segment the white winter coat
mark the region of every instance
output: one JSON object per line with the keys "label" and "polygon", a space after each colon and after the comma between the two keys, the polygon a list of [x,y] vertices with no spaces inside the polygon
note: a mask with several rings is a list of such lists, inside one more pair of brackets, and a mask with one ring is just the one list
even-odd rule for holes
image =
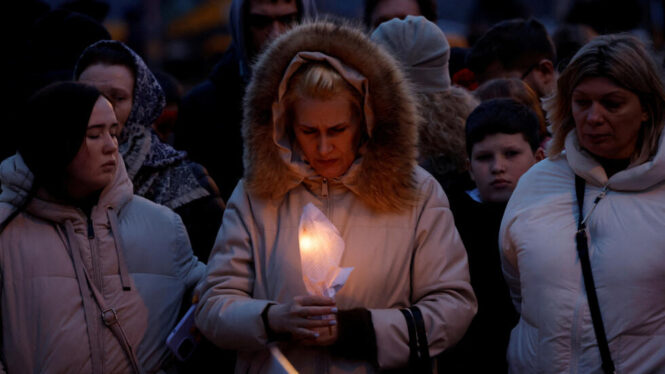
{"label": "white winter coat", "polygon": [[578,213],[575,191],[574,174],[586,179],[584,214],[588,213],[604,185],[608,187],[608,193],[598,204],[587,224],[591,265],[611,354],[618,373],[665,373],[665,154],[662,135],[659,150],[653,159],[639,165],[632,165],[608,179],[603,168],[586,152],[581,150],[574,131],[566,138],[566,152],[555,160],[546,160],[536,165],[522,177],[506,209],[500,233],[500,242],[504,275],[510,287],[514,303],[522,318],[512,332],[508,353],[510,372],[518,373],[602,373],[601,360],[591,319],[575,242]]}

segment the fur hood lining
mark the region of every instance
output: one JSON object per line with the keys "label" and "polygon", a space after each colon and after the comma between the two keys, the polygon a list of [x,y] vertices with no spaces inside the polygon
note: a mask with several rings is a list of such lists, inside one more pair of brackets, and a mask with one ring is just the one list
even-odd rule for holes
{"label": "fur hood lining", "polygon": [[275,101],[286,88],[288,71],[296,57],[317,61],[338,62],[345,74],[354,71],[360,76],[365,77],[364,97],[373,123],[371,135],[365,144],[358,168],[349,184],[355,186],[352,190],[363,201],[375,210],[383,212],[398,212],[413,205],[417,197],[414,175],[417,151],[417,124],[419,119],[410,88],[397,63],[385,50],[375,44],[359,29],[348,24],[342,24],[324,20],[307,22],[295,27],[275,40],[258,59],[244,102],[243,137],[244,141],[245,185],[250,192],[263,198],[278,199],[301,182],[305,176],[298,168],[292,168],[276,144],[283,135],[275,135],[277,119],[274,115],[280,115],[280,109],[273,111]]}

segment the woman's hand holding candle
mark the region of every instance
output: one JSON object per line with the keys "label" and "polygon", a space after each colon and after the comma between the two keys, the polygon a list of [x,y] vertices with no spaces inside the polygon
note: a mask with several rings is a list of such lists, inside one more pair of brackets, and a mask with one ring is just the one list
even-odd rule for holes
{"label": "woman's hand holding candle", "polygon": [[319,346],[329,346],[333,344],[337,341],[338,336],[338,332],[337,325],[333,325],[326,327],[319,327],[313,329],[320,335],[314,339],[307,339],[302,342],[306,345]]}
{"label": "woman's hand holding candle", "polygon": [[[268,322],[270,329],[279,334],[288,333],[296,340],[307,340],[307,344],[322,345],[329,345],[335,341],[330,341],[334,335],[336,341],[336,329],[329,329],[329,327],[336,325],[337,321],[335,317],[337,310],[334,300],[328,297],[311,295],[297,296],[289,303],[277,304],[270,307],[268,311]],[[333,318],[329,318],[332,314]]]}

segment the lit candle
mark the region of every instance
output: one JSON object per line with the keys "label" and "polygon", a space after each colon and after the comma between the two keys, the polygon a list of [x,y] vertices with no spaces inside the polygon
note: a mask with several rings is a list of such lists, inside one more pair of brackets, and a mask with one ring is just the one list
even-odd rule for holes
{"label": "lit candle", "polygon": [[[303,210],[299,227],[299,244],[303,278],[307,291],[313,295],[327,296],[332,298],[346,280],[351,269],[341,269],[339,265],[344,249],[344,242],[338,231],[322,212],[311,204],[307,204]],[[342,280],[339,276],[340,272],[345,273]]]}

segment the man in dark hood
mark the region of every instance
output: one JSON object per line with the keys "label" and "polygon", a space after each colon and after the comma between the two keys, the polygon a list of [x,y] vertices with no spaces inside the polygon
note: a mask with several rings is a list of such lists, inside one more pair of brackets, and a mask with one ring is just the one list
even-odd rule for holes
{"label": "man in dark hood", "polygon": [[232,40],[232,44],[214,68],[207,80],[193,88],[184,98],[181,104],[175,131],[175,147],[188,151],[191,159],[205,166],[220,189],[222,197],[227,200],[243,174],[242,155],[242,140],[240,128],[242,120],[242,99],[251,74],[251,63],[256,55],[275,37],[284,32],[292,24],[317,13],[314,0],[232,0],[229,17]]}

